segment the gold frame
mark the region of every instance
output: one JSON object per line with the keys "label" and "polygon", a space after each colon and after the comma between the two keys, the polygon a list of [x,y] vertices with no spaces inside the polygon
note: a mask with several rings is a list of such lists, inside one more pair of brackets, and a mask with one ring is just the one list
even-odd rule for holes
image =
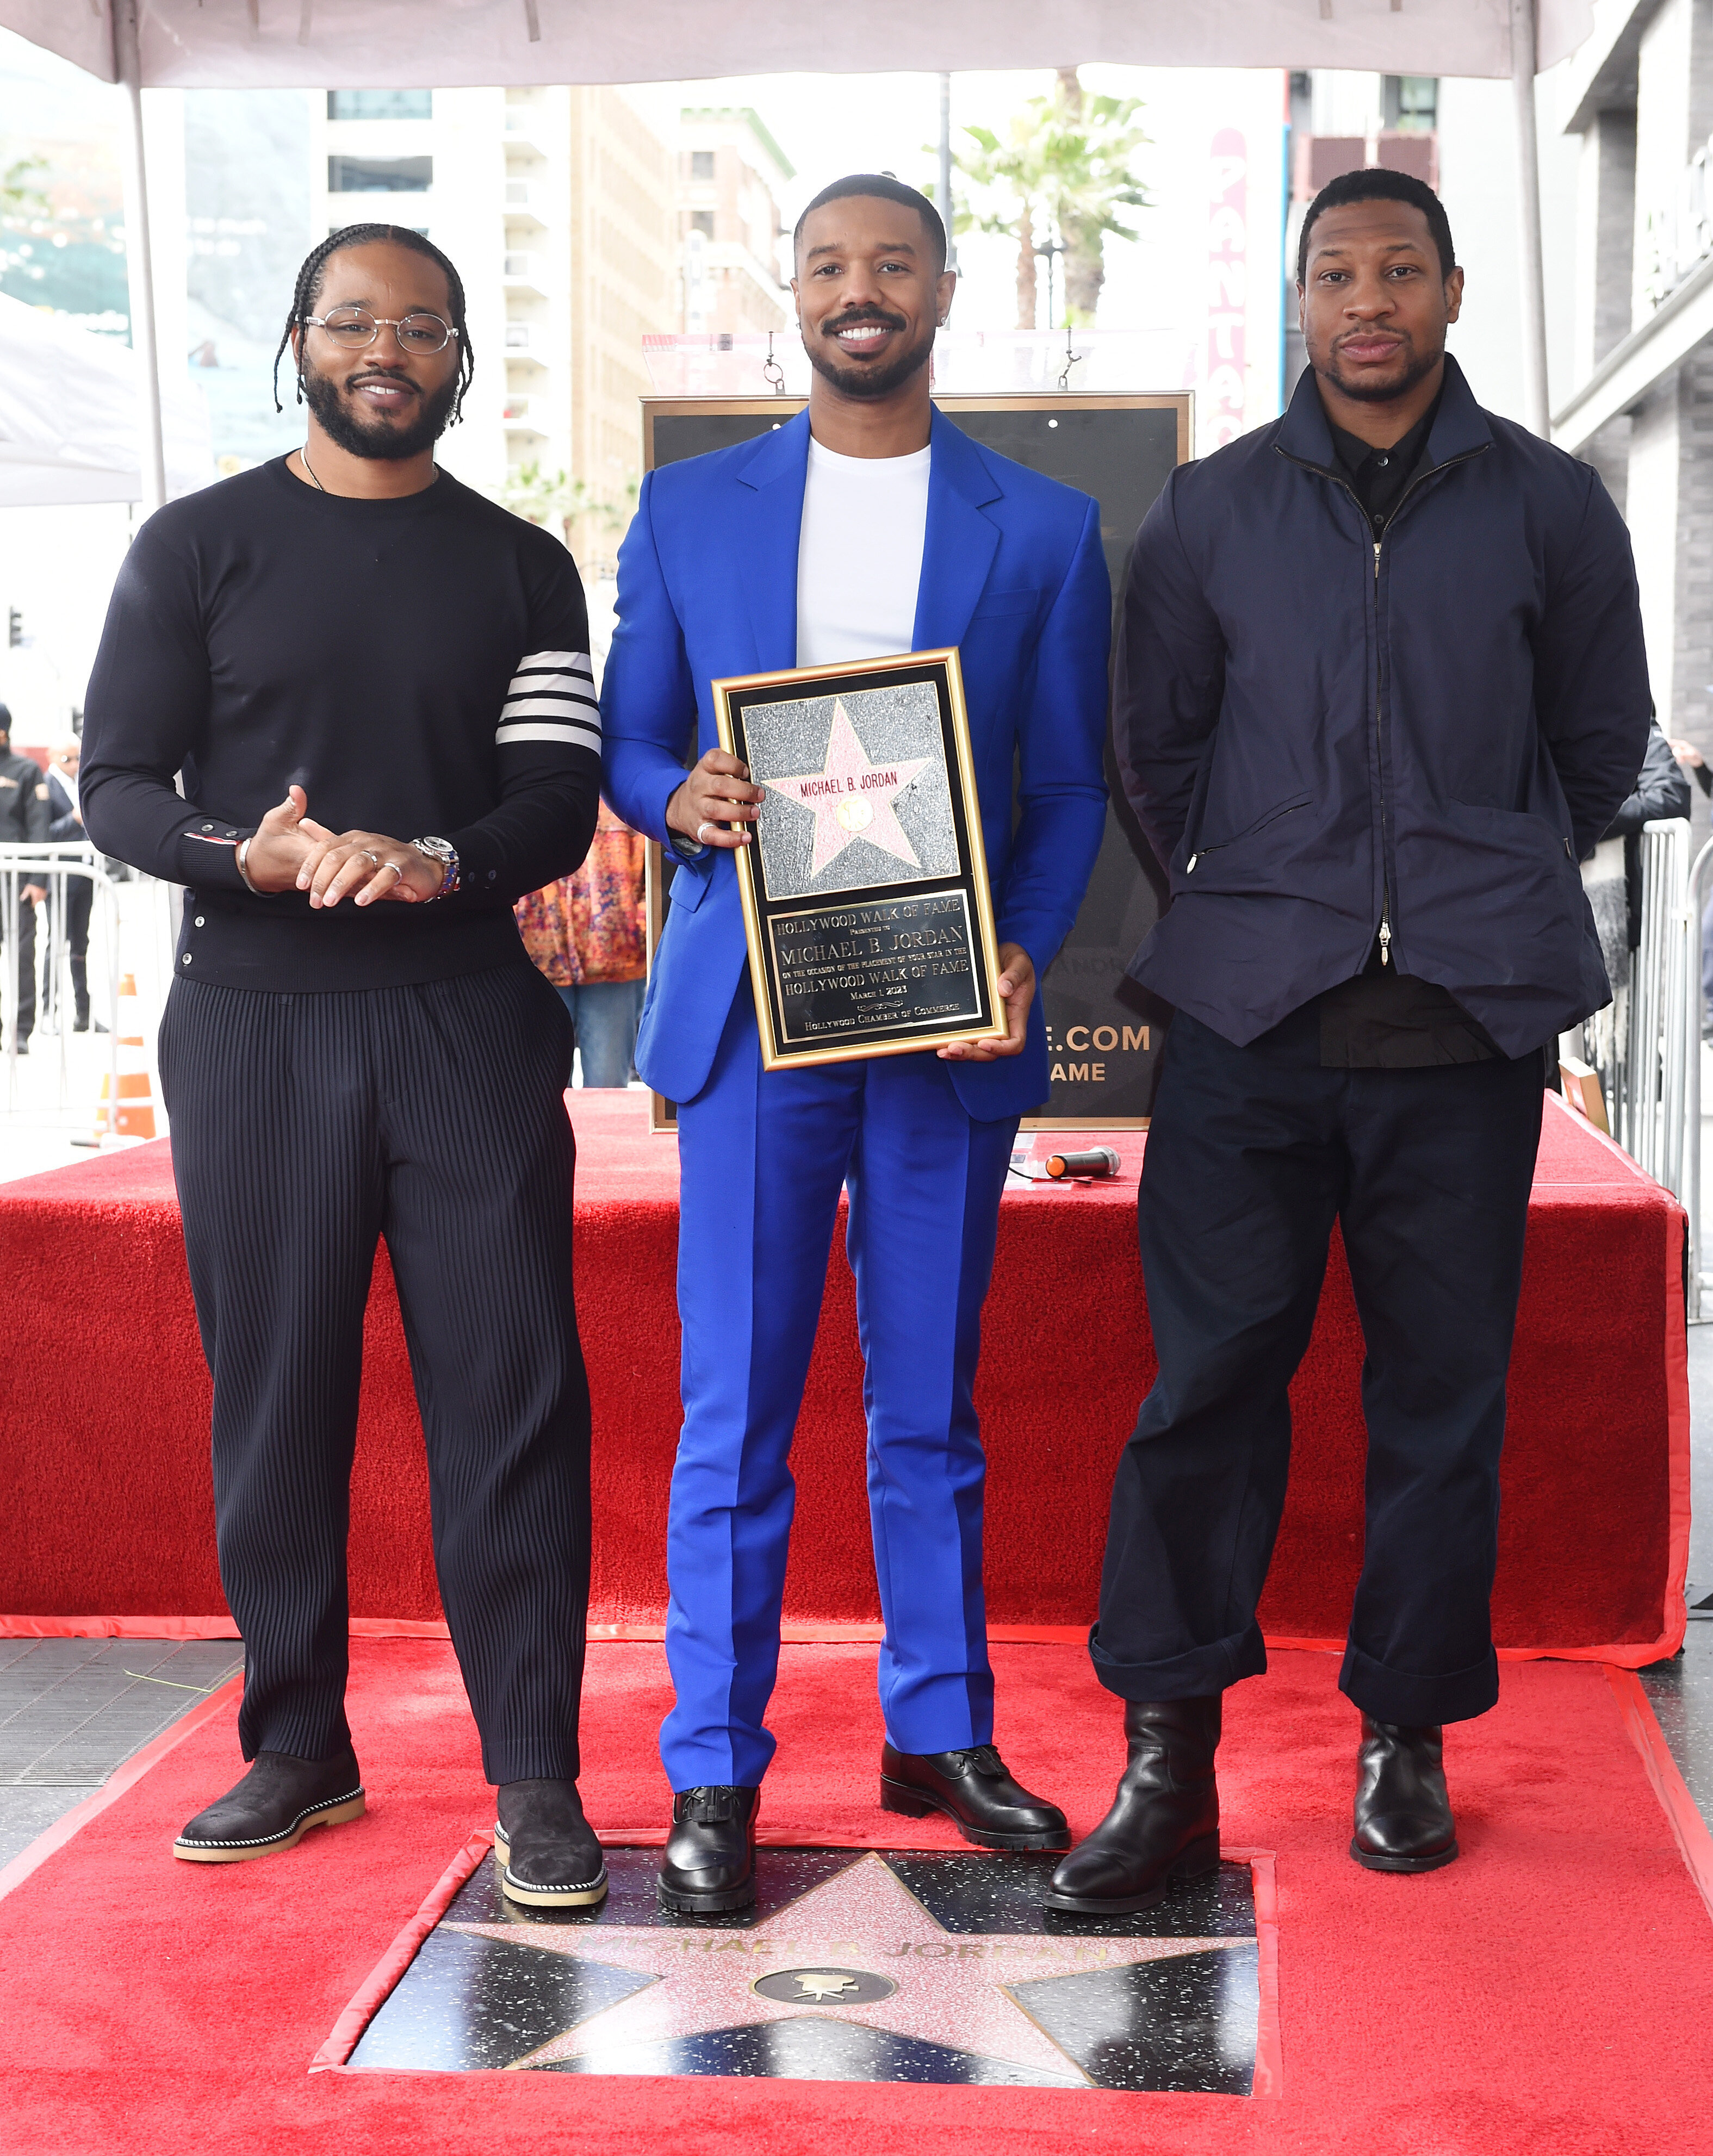
{"label": "gold frame", "polygon": [[[943,668],[951,716],[955,781],[962,805],[968,848],[969,897],[985,941],[986,984],[992,1020],[988,1027],[914,1034],[854,1050],[848,1046],[782,1053],[774,1032],[751,848],[733,848],[743,910],[750,974],[765,1070],[791,1069],[916,1052],[958,1041],[1003,1040],[1008,1034],[1005,1004],[999,993],[998,945],[958,651],[955,646],[808,668],[771,670],[711,681],[716,723],[722,749],[735,755],[731,700],[731,692],[777,686],[809,689],[816,683],[850,681],[853,677],[895,672],[902,665]],[[824,903],[842,902],[823,893]]]}

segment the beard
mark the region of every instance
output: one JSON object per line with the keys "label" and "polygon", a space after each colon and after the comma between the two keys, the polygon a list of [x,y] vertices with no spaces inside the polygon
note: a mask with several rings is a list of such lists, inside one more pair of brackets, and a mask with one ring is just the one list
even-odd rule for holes
{"label": "beard", "polygon": [[1352,402],[1387,403],[1406,395],[1430,373],[1444,357],[1444,347],[1425,357],[1411,348],[1404,372],[1383,384],[1371,380],[1347,379],[1340,369],[1337,351],[1327,353],[1325,364],[1316,363],[1315,371]]}
{"label": "beard", "polygon": [[[403,425],[378,419],[365,422],[348,402],[344,385],[317,370],[305,354],[300,372],[307,405],[327,436],[346,454],[366,459],[392,461],[412,458],[433,446],[446,429],[459,387],[456,372],[436,391],[419,393],[421,401],[414,417]],[[382,368],[369,371],[401,382],[408,378]]]}
{"label": "beard", "polygon": [[[841,363],[835,339],[825,328],[803,338],[806,353],[814,371],[844,397],[862,400],[876,400],[889,395],[918,372],[930,358],[935,337],[931,325],[919,343],[895,353],[883,364],[874,367]],[[898,317],[867,308],[859,312],[837,318],[832,327],[835,329],[867,321],[879,322],[895,329],[905,326]]]}

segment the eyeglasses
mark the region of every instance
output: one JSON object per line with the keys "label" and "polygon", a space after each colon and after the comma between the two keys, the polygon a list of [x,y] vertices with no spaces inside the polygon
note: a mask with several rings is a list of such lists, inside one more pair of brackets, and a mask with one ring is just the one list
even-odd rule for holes
{"label": "eyeglasses", "polygon": [[400,348],[406,352],[426,356],[439,352],[459,333],[432,312],[418,311],[397,321],[377,317],[365,307],[352,305],[335,308],[326,316],[305,318],[306,326],[321,328],[337,346],[350,350],[363,349],[374,341],[382,326],[394,327]]}

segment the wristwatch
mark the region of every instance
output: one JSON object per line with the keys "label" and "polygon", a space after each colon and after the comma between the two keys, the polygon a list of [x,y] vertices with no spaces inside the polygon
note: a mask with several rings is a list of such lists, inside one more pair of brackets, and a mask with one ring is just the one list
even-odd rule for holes
{"label": "wristwatch", "polygon": [[419,837],[411,842],[415,849],[441,871],[442,880],[439,889],[432,894],[428,902],[444,897],[456,891],[459,886],[459,862],[457,852],[449,841],[439,837]]}

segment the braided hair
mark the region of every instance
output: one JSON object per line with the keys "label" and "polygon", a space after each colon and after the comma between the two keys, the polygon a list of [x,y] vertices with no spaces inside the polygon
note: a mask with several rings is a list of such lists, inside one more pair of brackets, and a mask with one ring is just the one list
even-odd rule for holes
{"label": "braided hair", "polygon": [[[395,244],[415,252],[439,265],[446,278],[453,326],[458,333],[459,349],[458,384],[451,416],[454,424],[461,418],[464,398],[474,374],[474,357],[466,323],[466,300],[461,278],[448,256],[422,234],[411,228],[367,221],[337,229],[309,254],[298,272],[290,311],[274,361],[273,380],[275,411],[281,412],[277,379],[279,363],[289,348],[294,330],[303,335],[319,301],[326,264],[336,253],[377,242]],[[296,402],[304,402],[300,356],[298,363]]]}

